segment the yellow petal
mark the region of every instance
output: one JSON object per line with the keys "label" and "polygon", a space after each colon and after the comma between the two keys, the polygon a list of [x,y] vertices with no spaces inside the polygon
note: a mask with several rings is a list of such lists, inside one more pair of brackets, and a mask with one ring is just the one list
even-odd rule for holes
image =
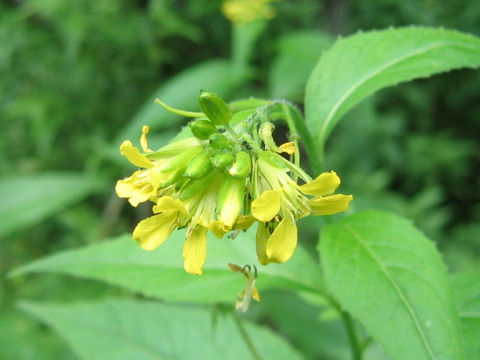
{"label": "yellow petal", "polygon": [[188,233],[183,249],[184,267],[185,271],[192,274],[201,275],[203,271],[203,265],[205,261],[206,257],[207,243],[207,228],[200,226],[195,226],[192,231]]}
{"label": "yellow petal", "polygon": [[286,143],[285,143],[280,146],[279,147],[280,152],[282,152],[286,153],[290,155],[294,154],[296,150],[293,142],[288,142]]}
{"label": "yellow petal", "polygon": [[216,237],[219,239],[223,238],[223,236],[230,230],[225,230],[223,222],[222,222],[218,220],[216,221],[214,221],[209,224],[208,223],[208,227],[215,236]]}
{"label": "yellow petal", "polygon": [[280,203],[282,190],[268,190],[263,192],[260,197],[254,200],[251,205],[251,211],[253,216],[259,220],[263,222],[269,221],[275,217],[278,213],[280,209]]}
{"label": "yellow petal", "polygon": [[258,260],[260,264],[265,265],[269,263],[268,258],[266,252],[266,246],[267,240],[270,236],[271,235],[267,223],[258,223],[258,226],[256,236],[256,249]]}
{"label": "yellow petal", "polygon": [[347,210],[349,205],[350,201],[354,199],[352,195],[335,194],[337,195],[330,195],[332,196],[319,197],[311,199],[309,203],[312,210],[312,215],[330,215]]}
{"label": "yellow petal", "polygon": [[325,172],[320,174],[317,178],[312,181],[301,186],[298,187],[304,194],[320,196],[329,195],[333,193],[337,189],[340,184],[340,179],[337,174],[333,171],[329,172],[331,173]]}
{"label": "yellow petal", "polygon": [[266,254],[270,263],[271,262],[282,263],[288,260],[293,254],[295,250],[297,242],[297,227],[293,218],[285,217],[280,223],[266,242]]}
{"label": "yellow petal", "polygon": [[233,228],[235,230],[245,230],[247,229],[252,225],[255,220],[256,219],[252,216],[248,215],[243,215],[238,217],[236,222]]}
{"label": "yellow petal", "polygon": [[117,196],[121,198],[127,198],[131,197],[135,188],[130,178],[125,179],[117,181],[115,189]]}
{"label": "yellow petal", "polygon": [[131,163],[139,167],[148,168],[153,167],[153,163],[145,156],[141,154],[138,148],[134,147],[132,143],[127,140],[122,143],[120,147],[120,151],[122,155],[126,157]]}
{"label": "yellow petal", "polygon": [[133,233],[133,237],[140,245],[145,250],[153,250],[163,243],[170,235],[175,228],[176,223],[178,216],[172,212],[168,212],[153,216],[141,221],[136,227]]}
{"label": "yellow petal", "polygon": [[173,199],[172,197],[168,196],[162,196],[162,197],[158,199],[157,203],[153,208],[153,212],[155,213],[172,212],[177,212],[183,215],[187,213],[187,211],[182,201],[178,199]]}
{"label": "yellow petal", "polygon": [[252,298],[257,301],[261,301],[260,295],[257,289],[255,288],[257,287],[253,287],[252,292]]}
{"label": "yellow petal", "polygon": [[140,142],[143,152],[152,152],[152,151],[148,146],[147,134],[149,133],[150,129],[150,127],[145,125],[142,128],[142,134],[140,138]]}

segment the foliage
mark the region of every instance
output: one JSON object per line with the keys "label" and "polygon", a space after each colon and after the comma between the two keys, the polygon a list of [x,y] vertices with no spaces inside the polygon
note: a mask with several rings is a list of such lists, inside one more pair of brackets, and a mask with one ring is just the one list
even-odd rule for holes
{"label": "foliage", "polygon": [[[85,358],[153,358],[191,358],[191,353],[208,358],[260,358],[385,359],[474,359],[480,357],[478,312],[480,256],[478,157],[480,73],[467,68],[431,78],[425,78],[449,70],[480,66],[480,41],[478,21],[479,1],[450,2],[381,0],[376,2],[320,2],[312,0],[273,2],[277,17],[233,26],[220,14],[221,2],[172,1],[49,1],[29,0],[5,2],[0,5],[0,60],[2,111],[0,138],[0,275],[0,334],[0,358],[18,359]],[[117,150],[122,140],[136,139],[143,124],[152,126],[151,147],[158,147],[171,141],[185,121],[153,104],[156,97],[177,108],[198,111],[196,100],[201,89],[217,92],[230,101],[253,96],[260,98],[286,98],[305,110],[306,123],[295,106],[289,108],[290,123],[276,125],[284,138],[298,131],[312,172],[335,169],[344,181],[341,188],[355,196],[348,213],[323,220],[302,219],[299,224],[299,247],[290,262],[260,267],[256,285],[262,297],[244,317],[233,312],[235,297],[244,285],[242,276],[231,272],[226,263],[255,264],[253,232],[240,233],[236,239],[210,240],[204,275],[198,278],[184,273],[180,259],[182,234],[179,230],[156,252],[142,252],[126,233],[150,212],[146,206],[128,210],[113,194],[114,180],[127,174]],[[35,320],[49,325],[55,333]]]}

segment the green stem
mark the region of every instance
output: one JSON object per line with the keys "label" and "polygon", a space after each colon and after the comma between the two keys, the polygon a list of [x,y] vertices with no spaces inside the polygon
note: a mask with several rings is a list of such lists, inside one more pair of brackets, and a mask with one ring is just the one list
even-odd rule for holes
{"label": "green stem", "polygon": [[236,312],[237,311],[232,311],[232,315],[236,325],[238,329],[241,336],[245,342],[252,356],[255,360],[261,360],[261,358],[256,349],[253,343],[245,329],[239,316]]}
{"label": "green stem", "polygon": [[282,106],[289,129],[293,136],[294,135],[299,136],[302,140],[309,159],[312,170],[316,175],[322,171],[322,162],[319,160],[323,157],[310,134],[309,130],[306,126],[302,116],[297,108],[293,105],[285,102]]}
{"label": "green stem", "polygon": [[349,313],[342,311],[341,314],[347,333],[350,344],[352,355],[352,360],[362,360],[362,347],[359,342],[355,328],[355,325]]}

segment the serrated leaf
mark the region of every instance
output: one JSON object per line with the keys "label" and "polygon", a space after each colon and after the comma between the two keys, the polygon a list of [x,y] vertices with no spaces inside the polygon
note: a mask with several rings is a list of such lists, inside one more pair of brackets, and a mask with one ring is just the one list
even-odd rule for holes
{"label": "serrated leaf", "polygon": [[16,176],[0,179],[0,198],[2,199],[0,203],[0,237],[17,230],[34,224],[78,201],[95,191],[103,181],[83,174],[69,173],[46,173],[42,174],[27,176]]}
{"label": "serrated leaf", "polygon": [[184,240],[184,231],[175,231],[169,239],[156,250],[149,252],[142,250],[130,235],[121,236],[115,240],[55,254],[26,265],[14,271],[13,276],[27,273],[38,272],[59,273],[100,280],[111,284],[118,285],[145,295],[174,301],[197,302],[234,302],[236,294],[244,288],[244,277],[240,274],[231,272],[227,264],[231,262],[242,266],[246,264],[256,264],[259,272],[257,283],[259,290],[275,287],[316,291],[321,290],[319,269],[317,265],[299,246],[293,258],[285,264],[273,264],[262,266],[258,264],[255,249],[255,232],[251,231],[240,234],[234,240],[226,238],[219,240],[209,236],[207,258],[203,275],[199,276],[188,274],[183,270],[182,248]]}
{"label": "serrated leaf", "polygon": [[[252,355],[238,331],[231,314],[221,314],[213,325],[211,310],[203,308],[167,305],[158,303],[127,300],[105,300],[98,302],[86,302],[66,305],[54,304],[39,304],[24,302],[20,304],[20,308],[51,326],[62,335],[81,359],[123,360],[198,359],[251,359]],[[289,359],[300,359],[299,355],[283,340],[267,329],[245,322],[245,329],[261,358]]]}
{"label": "serrated leaf", "polygon": [[470,35],[450,30],[415,27],[408,27],[363,33],[359,33],[337,41],[334,46],[323,54],[312,73],[307,84],[305,102],[306,120],[313,135],[322,144],[343,115],[364,98],[382,88],[418,78],[422,78],[446,71],[467,67],[472,68],[480,66],[480,39]]}
{"label": "serrated leaf", "polygon": [[434,245],[408,221],[391,214],[374,211],[369,211],[355,214],[334,225],[327,226],[323,231],[320,244],[321,257],[327,288],[337,297],[344,308],[361,321],[367,330],[383,347],[392,360],[420,360],[425,359],[432,360],[463,359],[460,337],[460,329],[452,289],[447,271]]}
{"label": "serrated leaf", "polygon": [[457,303],[457,307],[460,318],[463,331],[463,342],[467,358],[468,359],[480,359],[480,272],[465,272],[456,274],[453,277],[453,282]]}

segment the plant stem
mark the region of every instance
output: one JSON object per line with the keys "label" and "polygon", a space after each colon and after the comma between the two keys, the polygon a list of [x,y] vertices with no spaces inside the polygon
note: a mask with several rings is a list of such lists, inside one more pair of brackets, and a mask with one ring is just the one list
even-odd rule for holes
{"label": "plant stem", "polygon": [[236,325],[239,331],[241,336],[245,342],[252,356],[255,360],[261,360],[261,358],[256,349],[255,346],[246,331],[242,323],[242,321],[236,311],[232,311],[232,315]]}
{"label": "plant stem", "polygon": [[342,311],[341,314],[347,333],[350,344],[352,355],[352,360],[362,360],[362,347],[359,342],[355,328],[354,322],[349,313]]}

